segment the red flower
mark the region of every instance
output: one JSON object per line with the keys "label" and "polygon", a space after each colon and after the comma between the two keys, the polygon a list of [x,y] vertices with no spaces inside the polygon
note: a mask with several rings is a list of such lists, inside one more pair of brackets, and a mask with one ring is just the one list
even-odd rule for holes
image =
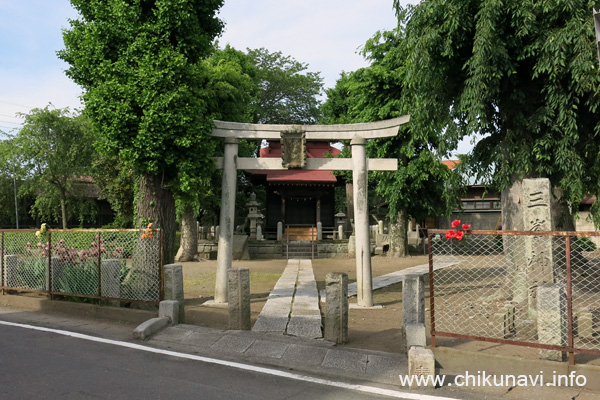
{"label": "red flower", "polygon": [[451,223],[451,227],[453,227],[453,228],[458,226],[458,224],[459,226],[461,221],[459,220],[455,220]]}
{"label": "red flower", "polygon": [[450,239],[456,237],[456,234],[459,233],[452,230],[448,230],[450,231],[446,232],[445,236],[448,241]]}
{"label": "red flower", "polygon": [[471,227],[471,225],[469,224],[463,224],[462,226],[463,230],[469,230]]}
{"label": "red flower", "polygon": [[459,240],[463,240],[462,239],[464,235],[464,231],[456,231],[455,235],[454,237]]}

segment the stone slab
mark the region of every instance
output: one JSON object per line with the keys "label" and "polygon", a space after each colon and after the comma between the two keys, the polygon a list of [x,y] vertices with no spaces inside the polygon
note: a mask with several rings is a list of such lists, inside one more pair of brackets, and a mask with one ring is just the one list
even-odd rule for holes
{"label": "stone slab", "polygon": [[[423,275],[429,273],[429,264],[423,264],[416,266],[407,268],[403,270],[395,271],[391,273],[372,278],[373,284],[373,290],[374,290],[390,286],[394,284],[402,282],[406,275],[418,274]],[[434,271],[437,270],[447,268],[458,264],[458,261],[452,261],[448,262],[434,262]],[[356,283],[355,282],[348,284],[348,297],[352,297],[357,295],[357,290]],[[320,291],[321,300],[325,299],[325,290]]]}
{"label": "stone slab", "polygon": [[226,335],[209,347],[214,350],[227,352],[232,353],[244,353],[255,341],[254,339],[243,337]]}
{"label": "stone slab", "polygon": [[289,346],[288,344],[280,343],[272,341],[256,340],[244,353],[248,355],[280,359],[286,352]]}
{"label": "stone slab", "polygon": [[368,358],[366,354],[356,353],[340,350],[333,350],[328,350],[328,351],[323,361],[322,365],[326,367],[330,367],[358,373],[366,373]]}
{"label": "stone slab", "polygon": [[383,375],[389,377],[397,378],[401,374],[407,374],[408,368],[407,358],[404,356],[395,357],[386,355],[377,355],[369,354],[367,357],[367,361],[366,374]]}
{"label": "stone slab", "polygon": [[309,346],[291,344],[288,347],[282,358],[284,361],[289,361],[291,365],[297,364],[320,365],[322,364],[329,349]]}
{"label": "stone slab", "polygon": [[214,344],[221,339],[222,335],[217,334],[213,333],[211,334],[209,333],[191,332],[189,336],[185,337],[181,342],[187,344],[192,344],[197,347],[209,348]]}
{"label": "stone slab", "polygon": [[168,328],[156,334],[153,338],[153,340],[158,340],[166,342],[183,342],[187,340],[194,332],[188,330],[182,329],[178,329],[174,328]]}

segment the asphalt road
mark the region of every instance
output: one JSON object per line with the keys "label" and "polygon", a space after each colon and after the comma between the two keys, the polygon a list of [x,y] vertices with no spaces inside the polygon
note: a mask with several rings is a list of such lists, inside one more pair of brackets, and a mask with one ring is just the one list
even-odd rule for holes
{"label": "asphalt road", "polygon": [[75,338],[49,332],[43,332],[8,326],[0,326],[0,398],[5,399],[228,399],[325,399],[329,400],[388,399],[388,397],[274,376],[191,360]]}

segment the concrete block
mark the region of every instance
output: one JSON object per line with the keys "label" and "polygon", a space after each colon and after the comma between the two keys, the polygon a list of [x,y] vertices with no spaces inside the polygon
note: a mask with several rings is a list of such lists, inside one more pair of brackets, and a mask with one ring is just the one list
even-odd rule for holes
{"label": "concrete block", "polygon": [[179,302],[174,300],[164,300],[159,303],[159,317],[165,317],[169,318],[171,325],[176,325],[180,322],[178,321],[179,315]]}
{"label": "concrete block", "polygon": [[229,321],[229,329],[236,330],[251,330],[250,291],[250,286],[249,269],[232,268],[227,272],[228,282],[228,299]]}
{"label": "concrete block", "polygon": [[322,222],[318,221],[320,222],[317,222],[317,240],[319,241],[323,240],[323,233]]}
{"label": "concrete block", "polygon": [[167,326],[170,322],[169,318],[165,317],[159,317],[150,319],[144,322],[134,329],[133,335],[133,339],[144,340],[148,338],[162,329]]}
{"label": "concrete block", "polygon": [[426,328],[424,324],[409,323],[404,328],[404,335],[406,352],[408,353],[409,349],[414,346],[426,347]]}
{"label": "concrete block", "polygon": [[408,372],[409,376],[422,377],[421,385],[418,385],[416,379],[412,380],[411,388],[428,387],[434,387],[435,369],[435,359],[434,354],[431,350],[420,347],[411,347],[408,352]]}
{"label": "concrete block", "polygon": [[[537,314],[538,342],[542,344],[548,344],[562,346],[566,346],[567,342],[567,324],[566,301],[566,293],[564,284],[546,283],[538,285],[537,298]],[[567,353],[556,350],[550,350],[540,349],[540,358],[556,361],[564,361]]]}
{"label": "concrete block", "polygon": [[346,273],[334,273],[326,275],[326,300],[325,323],[324,336],[326,340],[332,341],[338,344],[342,344],[348,342],[348,277]]}
{"label": "concrete block", "polygon": [[164,300],[175,300],[179,302],[179,312],[178,323],[185,323],[185,312],[183,284],[182,264],[169,264],[164,266]]}

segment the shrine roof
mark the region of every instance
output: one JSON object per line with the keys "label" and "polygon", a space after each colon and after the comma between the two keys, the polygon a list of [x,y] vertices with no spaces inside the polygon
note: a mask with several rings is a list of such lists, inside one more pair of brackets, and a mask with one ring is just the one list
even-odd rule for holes
{"label": "shrine roof", "polygon": [[[251,173],[259,175],[266,175],[267,182],[273,182],[282,183],[286,182],[293,183],[334,183],[338,181],[331,171],[311,170],[266,170],[268,171],[252,170]],[[335,157],[340,153],[340,150],[332,146],[327,142],[320,142],[306,141],[306,154],[307,158],[325,158],[324,156],[329,153]],[[268,146],[260,149],[260,157],[269,158],[280,158],[282,153],[281,150],[281,143],[278,141],[269,141]]]}

